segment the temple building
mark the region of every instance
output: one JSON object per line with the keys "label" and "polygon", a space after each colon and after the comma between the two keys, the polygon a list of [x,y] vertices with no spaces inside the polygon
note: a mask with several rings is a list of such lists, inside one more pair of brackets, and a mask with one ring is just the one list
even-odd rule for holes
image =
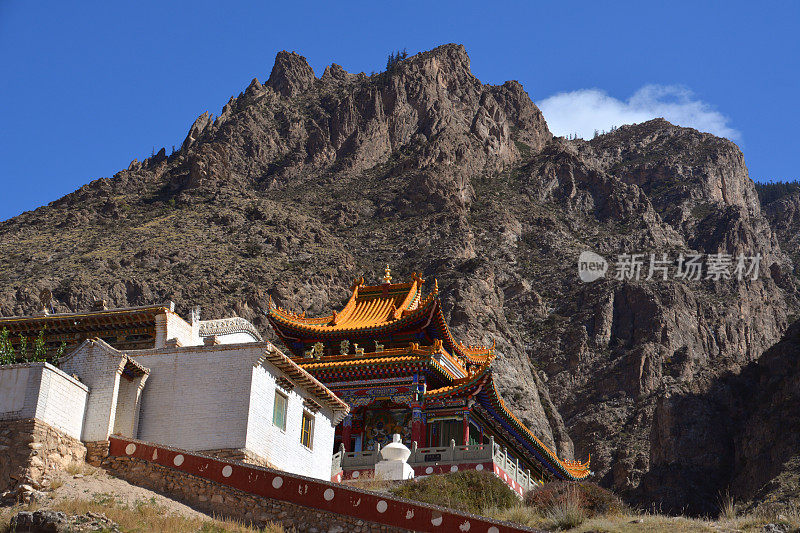
{"label": "temple building", "polygon": [[533,484],[555,479],[576,480],[590,475],[589,462],[564,461],[540,441],[509,409],[499,395],[492,374],[495,347],[467,346],[454,339],[444,318],[437,284],[425,295],[423,279],[415,274],[407,283],[393,283],[388,265],[382,285],[366,286],[363,278],[353,283],[351,296],[343,308],[329,316],[309,317],[270,305],[269,322],[298,365],[330,389],[350,406],[350,413],[337,428],[335,438],[343,478],[358,477],[358,467],[368,465],[377,449],[391,441],[391,434],[401,434],[403,442],[414,450],[410,463],[420,475],[441,471],[444,461],[451,472],[459,468],[457,457],[473,457],[476,469],[493,465],[499,476],[497,457],[502,457],[503,468],[513,467],[517,482],[526,490]]}

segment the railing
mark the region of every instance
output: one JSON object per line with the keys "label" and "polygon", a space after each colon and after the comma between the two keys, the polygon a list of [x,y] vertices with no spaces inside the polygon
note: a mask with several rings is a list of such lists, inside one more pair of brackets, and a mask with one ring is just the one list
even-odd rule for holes
{"label": "railing", "polygon": [[494,447],[493,460],[496,465],[503,469],[509,478],[517,482],[525,490],[531,490],[540,484],[534,479],[529,470],[524,470],[520,467],[518,459],[512,459],[509,455],[506,448],[502,448],[495,444]]}
{"label": "railing", "polygon": [[[484,444],[456,445],[454,440],[451,440],[450,446],[418,448],[416,442],[412,443],[411,454],[407,462],[413,467],[443,464],[454,464],[492,462],[504,471],[509,481],[514,481],[526,491],[539,485],[528,470],[524,470],[520,467],[518,459],[514,460],[509,456],[507,449],[503,448],[494,442],[494,438],[490,437],[489,442]],[[332,477],[344,470],[362,470],[373,469],[381,459],[379,449],[354,452],[346,452],[343,446],[332,456]]]}

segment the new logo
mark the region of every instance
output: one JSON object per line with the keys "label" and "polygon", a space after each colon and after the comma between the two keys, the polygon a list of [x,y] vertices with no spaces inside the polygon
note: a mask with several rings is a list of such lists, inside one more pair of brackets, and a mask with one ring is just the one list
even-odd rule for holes
{"label": "new logo", "polygon": [[602,256],[590,251],[583,251],[578,258],[578,273],[581,281],[588,283],[604,277],[608,269],[608,263]]}

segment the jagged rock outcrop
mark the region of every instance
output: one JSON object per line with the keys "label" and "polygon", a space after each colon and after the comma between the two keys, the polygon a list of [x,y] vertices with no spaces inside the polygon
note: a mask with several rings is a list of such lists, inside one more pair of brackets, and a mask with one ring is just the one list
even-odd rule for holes
{"label": "jagged rock outcrop", "polygon": [[[412,56],[379,75],[351,74],[334,63],[318,79],[303,57],[281,51],[265,85],[255,79],[215,117],[201,114],[178,152],[151,157],[107,179],[97,180],[51,204],[0,224],[0,315],[34,312],[39,288],[50,287],[60,310],[85,308],[102,296],[112,305],[135,305],[173,298],[182,310],[200,304],[208,315],[243,315],[269,334],[263,315],[270,297],[282,306],[319,315],[342,304],[354,276],[378,276],[388,261],[397,279],[417,272],[439,281],[453,333],[465,342],[498,343],[497,379],[506,400],[539,437],[565,457],[592,455],[596,479],[644,505],[665,500],[664,510],[680,510],[688,500],[719,491],[726,478],[711,474],[734,466],[735,453],[715,453],[713,460],[694,428],[720,411],[709,393],[720,378],[748,366],[780,337],[793,310],[795,294],[791,262],[762,212],[738,147],[728,141],[659,120],[624,127],[588,142],[553,138],[542,115],[518,82],[484,86],[471,72],[463,46],[447,45]],[[607,279],[585,285],[576,275],[577,256],[588,249],[612,260],[621,253],[742,253],[763,256],[758,280],[615,280],[612,266]],[[671,398],[694,397],[691,410]]]}

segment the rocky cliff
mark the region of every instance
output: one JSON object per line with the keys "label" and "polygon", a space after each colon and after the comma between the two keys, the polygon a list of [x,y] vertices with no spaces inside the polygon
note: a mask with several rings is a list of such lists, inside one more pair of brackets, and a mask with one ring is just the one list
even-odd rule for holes
{"label": "rocky cliff", "polygon": [[[498,343],[498,376],[504,397],[539,436],[566,457],[591,455],[597,479],[643,505],[658,501],[665,509],[706,511],[730,480],[734,454],[710,454],[704,442],[715,435],[686,431],[713,418],[714,402],[702,400],[718,380],[749,365],[781,337],[795,303],[791,263],[760,207],[740,151],[732,142],[658,120],[620,129],[587,142],[553,138],[542,115],[518,82],[484,86],[471,72],[463,46],[447,45],[410,57],[380,75],[351,74],[334,63],[318,78],[300,54],[280,52],[265,85],[255,79],[215,117],[206,113],[197,118],[180,150],[168,156],[164,151],[109,178],[97,180],[49,205],[0,224],[0,315],[32,313],[40,287],[51,288],[60,310],[84,309],[101,296],[117,307],[174,299],[182,310],[201,304],[206,316],[236,313],[251,320],[269,335],[264,315],[270,295],[281,306],[318,315],[343,304],[351,279],[363,275],[375,282],[387,262],[398,279],[417,271],[438,279],[454,334],[467,342]],[[622,253],[761,253],[760,277],[756,280],[601,280],[585,285],[577,276],[576,257],[587,249],[611,259]],[[698,397],[696,408],[710,419],[678,407],[671,397]]]}

